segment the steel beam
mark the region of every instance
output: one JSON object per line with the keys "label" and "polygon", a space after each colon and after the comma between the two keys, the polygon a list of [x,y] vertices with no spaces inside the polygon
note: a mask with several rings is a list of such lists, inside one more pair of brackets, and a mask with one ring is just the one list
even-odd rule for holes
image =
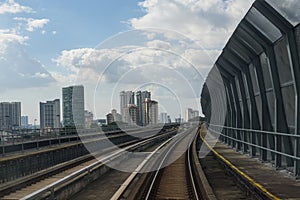
{"label": "steel beam", "polygon": [[[234,72],[231,71],[230,68],[227,68],[218,63],[218,67],[220,71],[221,71],[229,77],[231,76],[231,83],[234,100],[236,108],[236,128],[242,128],[242,118],[241,109],[238,96],[236,83],[235,81],[235,77]],[[236,136],[238,140],[241,140],[241,132],[240,130],[236,130]],[[240,151],[242,146],[241,142],[237,142],[237,146],[236,147],[237,151]]]}
{"label": "steel beam", "polygon": [[[231,87],[231,83],[233,79],[233,76],[219,67],[220,66],[217,66],[222,76],[225,86],[226,89],[227,87],[227,91],[229,95],[229,101],[231,109],[231,127],[237,127],[237,110],[236,105],[234,101],[233,92]],[[231,137],[237,139],[238,137],[235,131],[231,129],[230,132],[229,131]],[[237,147],[236,142],[235,140],[230,140],[231,146],[232,148],[236,148]]]}
{"label": "steel beam", "polygon": [[[225,85],[226,94],[227,102],[227,113],[226,126],[228,127],[232,127],[232,112],[233,112],[231,107],[229,93],[228,89]],[[230,146],[232,145],[232,140],[231,140],[227,137],[223,138],[225,139],[225,143]],[[225,128],[226,132],[225,131],[226,136],[231,136],[231,134],[232,130],[229,130],[227,127],[226,130]]]}

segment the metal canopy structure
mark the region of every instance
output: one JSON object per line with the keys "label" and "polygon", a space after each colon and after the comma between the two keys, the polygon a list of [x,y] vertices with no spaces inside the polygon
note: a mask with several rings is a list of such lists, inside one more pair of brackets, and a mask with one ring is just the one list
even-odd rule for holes
{"label": "metal canopy structure", "polygon": [[[219,134],[222,141],[239,151],[249,154],[254,157],[258,157],[264,162],[272,162],[276,168],[292,171],[296,177],[300,175],[300,68],[300,17],[298,0],[256,0],[231,37],[217,60],[204,85],[201,96],[201,103],[203,112],[207,119],[210,131]],[[226,110],[224,123],[214,120],[219,113],[213,110]],[[224,108],[214,109],[217,107],[215,98],[227,99]],[[221,80],[224,90],[218,94]],[[216,79],[216,70],[220,75],[221,79]]]}

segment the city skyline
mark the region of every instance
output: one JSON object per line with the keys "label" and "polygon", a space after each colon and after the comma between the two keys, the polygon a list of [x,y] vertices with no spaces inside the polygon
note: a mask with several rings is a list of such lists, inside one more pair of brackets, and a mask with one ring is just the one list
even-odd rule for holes
{"label": "city skyline", "polygon": [[[26,118],[27,125],[31,125],[35,124],[35,126],[39,125],[41,129],[42,128],[46,128],[48,127],[44,125],[48,123],[53,123],[53,127],[50,126],[47,128],[59,128],[61,124],[64,125],[64,96],[69,96],[67,102],[72,105],[75,103],[72,100],[74,88],[76,93],[79,92],[83,99],[79,100],[81,103],[81,110],[83,110],[85,121],[92,116],[94,116],[93,112],[85,109],[84,92],[84,86],[75,86],[75,85],[62,88],[63,94],[61,99],[59,98],[52,101],[48,100],[45,102],[39,102],[39,117],[33,119],[33,123],[29,123],[30,118],[21,112],[21,105],[20,108],[20,128],[21,126],[21,120]],[[127,109],[126,112],[128,112],[128,108],[135,106],[137,110],[136,113],[144,113],[138,110],[140,104],[143,110],[143,104],[147,99],[151,101],[151,91],[138,91],[134,92],[129,90],[125,91],[120,91],[120,113],[122,109]],[[162,114],[166,115],[164,118],[163,123],[168,122],[170,119],[176,121],[177,115],[172,116],[167,113],[160,111],[157,106],[157,116],[156,118],[157,122],[161,122]],[[187,108],[185,118],[183,118],[187,121],[196,116],[200,116],[198,110],[194,110],[191,108]],[[134,124],[143,125],[144,119],[144,114],[136,114],[136,120],[134,120]],[[45,120],[45,110],[47,110],[46,112],[57,112],[53,115],[55,119],[53,119],[48,117],[47,120]],[[128,117],[125,112],[120,114],[121,120],[125,122],[129,121]],[[94,119],[92,120],[97,120],[107,118],[107,113],[106,115]],[[117,111],[115,108],[112,108],[113,115],[116,115]],[[0,104],[6,103],[11,104],[16,102],[0,102]],[[82,91],[75,89],[80,87]],[[138,120],[143,120],[141,124]],[[68,126],[72,123],[67,122]],[[58,122],[52,122],[58,119]],[[157,105],[157,101],[153,100]],[[70,118],[70,114],[66,114]],[[86,124],[86,122],[82,122],[82,124]],[[193,117],[189,117],[189,115],[192,115]],[[65,113],[69,113],[66,110]],[[90,116],[85,116],[88,114]],[[141,115],[143,117],[139,118]],[[193,114],[189,114],[192,112]],[[62,102],[62,104],[59,103]],[[56,109],[59,108],[59,110]],[[178,115],[181,116],[181,114]]]}
{"label": "city skyline", "polygon": [[[6,58],[0,61],[0,70],[3,77],[0,89],[1,91],[0,101],[15,101],[22,102],[22,115],[29,116],[29,123],[34,123],[34,119],[39,119],[39,102],[61,97],[60,89],[69,85],[84,84],[87,97],[94,97],[95,85],[90,83],[98,79],[101,73],[106,65],[110,63],[112,58],[118,57],[129,46],[144,46],[148,48],[157,48],[169,50],[181,49],[175,53],[189,61],[202,74],[202,78],[195,77],[195,84],[191,81],[191,86],[199,93],[205,77],[233,30],[254,0],[238,1],[213,1],[195,6],[189,1],[178,2],[173,0],[163,1],[146,0],[141,2],[136,0],[130,2],[116,1],[96,1],[71,3],[58,1],[10,0],[0,1],[0,37],[1,57]],[[173,68],[180,66],[182,63],[171,56],[160,55],[155,52],[146,52],[150,55],[138,52],[117,63],[118,67],[110,70],[103,76],[102,89],[95,98],[101,100],[95,111],[93,98],[87,99],[86,110],[94,111],[97,118],[109,112],[110,98],[110,90],[121,76],[126,76],[128,71],[136,70],[136,66],[146,65],[144,61],[135,58],[146,58],[152,55],[160,56],[154,59],[160,62],[148,62],[147,72],[140,71],[135,76],[125,78],[122,84],[123,89],[137,87],[136,83],[140,84],[140,78],[149,82],[149,78],[157,77],[154,71],[159,71],[160,75],[155,82],[165,85],[163,80],[161,83],[158,79],[163,79],[172,74],[168,68],[162,68],[171,61],[175,63]],[[150,27],[157,29],[167,29],[181,34],[182,37],[171,38],[172,34],[165,34],[163,38],[154,34],[147,35],[152,37],[142,38],[136,35],[131,35],[122,40],[117,40],[119,45],[114,41],[106,42],[120,33],[139,30]],[[188,97],[181,100],[183,105],[182,112],[188,107],[197,107],[192,102],[190,93],[186,93],[186,87],[179,87],[175,94]],[[159,96],[163,99],[156,99],[164,105],[171,104],[170,107],[178,107],[175,101],[169,101],[174,97],[169,94]],[[179,109],[170,109],[174,117],[179,114]],[[125,43],[132,38],[141,39],[136,43]],[[191,16],[188,24],[180,22],[186,18],[185,16]],[[159,68],[152,71],[149,63],[153,64]],[[169,79],[170,84],[176,84],[179,80]],[[174,9],[164,9],[172,4]],[[162,15],[162,10],[167,11],[168,15]],[[199,102],[200,95],[196,94],[197,102]],[[195,46],[191,46],[190,40],[194,41]],[[210,15],[215,12],[218,8],[217,14]],[[95,66],[101,67],[95,71]],[[186,77],[192,77],[190,72]],[[156,90],[157,95],[162,91]],[[81,75],[78,80],[77,74]],[[115,14],[111,15],[113,9]],[[80,7],[81,12],[77,13]],[[222,21],[221,27],[219,22]]]}

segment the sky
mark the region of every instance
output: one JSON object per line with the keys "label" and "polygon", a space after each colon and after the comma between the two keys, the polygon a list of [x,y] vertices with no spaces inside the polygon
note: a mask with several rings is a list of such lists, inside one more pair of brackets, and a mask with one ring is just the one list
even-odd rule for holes
{"label": "sky", "polygon": [[153,99],[159,102],[160,112],[167,112],[174,118],[180,115],[183,117],[186,109],[190,107],[201,111],[200,102],[200,95],[203,83],[207,74],[236,27],[251,6],[254,0],[123,0],[91,0],[85,1],[73,0],[0,0],[0,101],[22,101],[22,115],[28,115],[32,124],[35,119],[39,120],[39,102],[61,98],[61,87],[81,84],[85,86],[85,108],[94,113],[96,118],[103,118],[113,108],[119,110],[119,92],[123,90],[151,90]]}

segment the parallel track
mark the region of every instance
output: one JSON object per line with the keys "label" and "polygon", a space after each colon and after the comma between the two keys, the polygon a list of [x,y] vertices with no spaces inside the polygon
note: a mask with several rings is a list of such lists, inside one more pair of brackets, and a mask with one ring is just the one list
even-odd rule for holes
{"label": "parallel track", "polygon": [[[113,196],[112,200],[127,199],[144,199],[148,200],[157,199],[203,199],[207,200],[226,199],[230,200],[239,199],[278,199],[267,191],[260,189],[259,185],[253,183],[254,181],[226,160],[214,150],[204,138],[206,133],[202,131],[200,134],[200,127],[193,142],[189,140],[189,148],[184,148],[180,148],[184,142],[183,142],[190,133],[184,135],[182,138],[178,137],[169,142],[164,150],[160,149],[156,149],[157,153],[163,154],[153,159],[157,163],[159,170],[145,174],[138,174],[139,170],[134,171],[131,175],[122,185],[117,193]],[[199,159],[197,154],[202,144],[212,151],[204,158]],[[181,151],[182,156],[169,165],[164,167],[168,161],[173,160],[171,156]],[[148,160],[146,165],[154,165]],[[185,152],[182,151],[183,149],[188,150]],[[209,137],[206,139],[213,139]]]}
{"label": "parallel track", "polygon": [[[157,148],[144,162],[144,164],[139,166],[123,184],[115,194],[111,200],[126,199],[198,199],[202,199],[199,197],[200,191],[199,181],[201,183],[199,172],[195,166],[199,167],[199,164],[194,141],[197,134],[197,130],[195,127],[187,130],[183,133],[171,139]],[[158,170],[152,172],[139,174],[142,168],[149,170],[149,166],[157,168]],[[214,198],[206,198],[210,200]]]}
{"label": "parallel track", "polygon": [[[69,176],[88,167],[96,164],[100,166],[99,160],[95,159],[92,155],[87,155],[77,159],[75,162],[67,163],[57,167],[52,170],[47,170],[30,179],[24,181],[17,187],[7,188],[9,189],[0,192],[0,199],[11,199],[9,200],[16,199],[43,199],[44,197],[40,198],[40,197],[36,198],[34,194],[39,191],[48,186],[56,183],[68,176]],[[141,139],[143,140],[129,142],[119,146],[125,148],[133,148],[133,149],[137,148],[139,144],[143,144],[154,141],[158,138],[164,137],[175,131],[171,131],[168,133],[164,133],[164,135],[153,136],[153,137],[146,139]],[[106,158],[103,160],[110,160],[109,156],[101,156]],[[107,155],[114,154],[112,153],[106,152]],[[114,156],[118,156],[117,152]]]}

